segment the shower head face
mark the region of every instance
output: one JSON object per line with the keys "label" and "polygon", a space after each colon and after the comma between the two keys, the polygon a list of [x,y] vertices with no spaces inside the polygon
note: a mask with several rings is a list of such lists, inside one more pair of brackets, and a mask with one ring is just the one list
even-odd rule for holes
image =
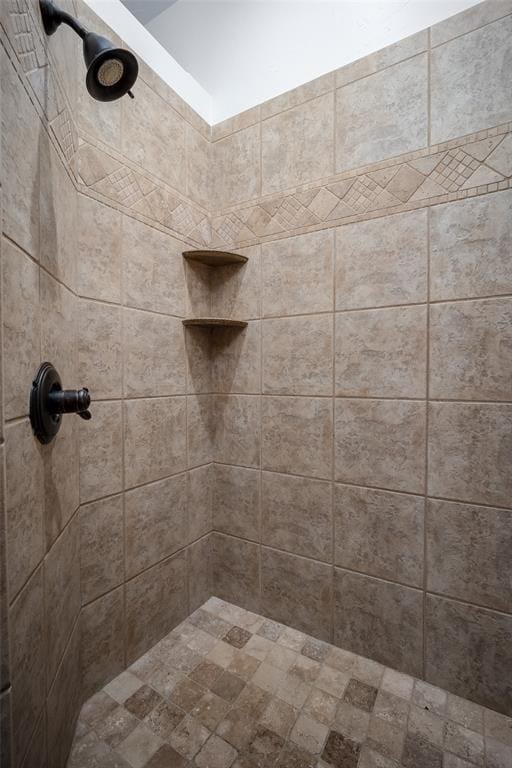
{"label": "shower head face", "polygon": [[113,101],[125,95],[133,87],[138,75],[138,64],[134,55],[128,51],[114,47],[107,39],[93,33],[88,33],[84,39],[84,56],[87,67],[86,86],[91,96],[100,101]]}

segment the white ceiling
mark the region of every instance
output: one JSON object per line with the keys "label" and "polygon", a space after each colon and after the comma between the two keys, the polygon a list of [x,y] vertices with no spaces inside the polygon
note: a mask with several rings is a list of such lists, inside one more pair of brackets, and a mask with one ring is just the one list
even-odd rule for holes
{"label": "white ceiling", "polygon": [[477,0],[122,0],[134,12],[152,35],[212,98],[212,122],[216,123],[290,89],[399,40],[475,4]]}

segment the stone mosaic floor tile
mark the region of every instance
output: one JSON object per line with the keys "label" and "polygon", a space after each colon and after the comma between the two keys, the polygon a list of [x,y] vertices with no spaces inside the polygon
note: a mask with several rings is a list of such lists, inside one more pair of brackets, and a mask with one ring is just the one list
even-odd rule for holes
{"label": "stone mosaic floor tile", "polygon": [[83,705],[67,768],[512,768],[512,719],[401,673],[213,597],[175,629]]}

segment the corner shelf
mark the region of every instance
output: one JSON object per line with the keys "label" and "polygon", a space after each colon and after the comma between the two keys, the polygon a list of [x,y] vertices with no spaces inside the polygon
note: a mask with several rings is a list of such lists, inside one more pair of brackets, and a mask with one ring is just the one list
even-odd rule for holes
{"label": "corner shelf", "polygon": [[209,317],[211,318],[187,318],[182,321],[183,325],[187,327],[235,327],[240,328],[245,327],[248,325],[247,321],[227,318]]}
{"label": "corner shelf", "polygon": [[197,262],[211,266],[221,266],[246,263],[249,259],[245,256],[225,251],[207,250],[192,250],[183,252],[183,257],[187,260]]}

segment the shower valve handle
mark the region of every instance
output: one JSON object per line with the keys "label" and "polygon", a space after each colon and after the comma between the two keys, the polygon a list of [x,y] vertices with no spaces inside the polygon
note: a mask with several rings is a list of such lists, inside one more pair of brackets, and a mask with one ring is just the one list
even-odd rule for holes
{"label": "shower valve handle", "polygon": [[44,444],[50,443],[59,430],[62,422],[63,415],[69,413],[77,413],[83,420],[91,420],[91,414],[89,410],[91,399],[88,389],[84,387],[76,390],[63,390],[59,373],[48,361],[41,364],[33,381],[30,396],[30,419],[34,433],[40,442]]}
{"label": "shower valve handle", "polygon": [[91,414],[88,410],[91,400],[88,388],[82,388],[78,390],[61,390],[56,389],[50,392],[48,397],[49,401],[49,408],[51,412],[55,414],[66,413],[76,413],[81,417],[87,420],[91,418]]}

